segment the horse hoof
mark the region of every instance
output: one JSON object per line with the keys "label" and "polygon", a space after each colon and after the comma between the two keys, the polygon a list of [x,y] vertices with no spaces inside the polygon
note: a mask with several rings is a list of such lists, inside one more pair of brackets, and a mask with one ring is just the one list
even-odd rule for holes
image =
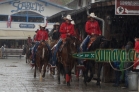
{"label": "horse hoof", "polygon": [[84,81],[85,86],[87,86],[87,83]]}
{"label": "horse hoof", "polygon": [[101,87],[100,83],[96,83],[97,86],[101,88]]}

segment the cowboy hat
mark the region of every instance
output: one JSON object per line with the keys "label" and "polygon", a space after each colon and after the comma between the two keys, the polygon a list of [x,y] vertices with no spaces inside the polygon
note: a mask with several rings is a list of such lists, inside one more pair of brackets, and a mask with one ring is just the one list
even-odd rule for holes
{"label": "cowboy hat", "polygon": [[75,25],[75,22],[73,21],[71,21],[71,24]]}
{"label": "cowboy hat", "polygon": [[58,22],[57,22],[53,25],[58,25],[59,27],[60,23]]}
{"label": "cowboy hat", "polygon": [[71,15],[66,15],[68,16],[64,17],[64,19],[71,20],[72,20]]}
{"label": "cowboy hat", "polygon": [[97,17],[97,15],[96,17],[94,13],[91,13],[88,17],[88,18],[92,17],[93,18]]}
{"label": "cowboy hat", "polygon": [[40,24],[42,25],[38,25],[41,27],[46,27],[46,24]]}
{"label": "cowboy hat", "polygon": [[39,30],[38,28],[35,32],[39,31]]}

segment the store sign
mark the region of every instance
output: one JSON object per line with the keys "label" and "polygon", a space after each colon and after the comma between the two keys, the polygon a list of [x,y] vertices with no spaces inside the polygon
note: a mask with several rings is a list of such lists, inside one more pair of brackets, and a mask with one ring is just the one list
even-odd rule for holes
{"label": "store sign", "polygon": [[139,15],[139,0],[115,0],[115,14],[118,15]]}
{"label": "store sign", "polygon": [[[82,59],[94,60],[98,62],[107,62],[112,61],[113,63],[113,61],[128,62],[133,62],[135,57],[134,54],[135,56],[135,50],[132,49],[127,52],[126,51],[126,50],[121,49],[123,50],[117,49],[98,49],[92,52],[89,52],[75,53],[71,55],[75,58]],[[128,58],[127,56],[128,53]]]}
{"label": "store sign", "polygon": [[35,25],[33,24],[20,24],[19,27],[22,28],[35,28]]}
{"label": "store sign", "polygon": [[11,10],[12,14],[14,12],[22,11],[20,10],[27,10],[25,11],[30,10],[36,11],[42,13],[40,12],[44,11],[44,6],[41,4],[37,2],[25,2],[17,1],[13,1],[11,2],[12,6],[16,7],[16,10]]}

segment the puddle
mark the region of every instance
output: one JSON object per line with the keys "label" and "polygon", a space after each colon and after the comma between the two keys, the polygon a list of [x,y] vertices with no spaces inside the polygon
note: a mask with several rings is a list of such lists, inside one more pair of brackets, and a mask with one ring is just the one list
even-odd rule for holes
{"label": "puddle", "polygon": [[19,63],[17,62],[11,62],[14,63]]}
{"label": "puddle", "polygon": [[9,66],[5,66],[8,67],[18,67],[15,65],[11,65]]}

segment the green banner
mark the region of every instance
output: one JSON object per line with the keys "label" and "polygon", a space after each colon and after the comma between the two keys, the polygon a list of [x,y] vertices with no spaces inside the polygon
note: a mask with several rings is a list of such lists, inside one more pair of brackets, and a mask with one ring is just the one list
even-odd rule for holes
{"label": "green banner", "polygon": [[117,49],[98,49],[92,52],[88,52],[78,53],[74,53],[73,56],[75,58],[84,59],[88,59],[95,60],[101,62],[103,62],[106,61],[104,62],[113,61],[128,62],[133,62],[134,60],[135,50],[129,50],[127,53],[126,50],[121,49],[123,50]]}

